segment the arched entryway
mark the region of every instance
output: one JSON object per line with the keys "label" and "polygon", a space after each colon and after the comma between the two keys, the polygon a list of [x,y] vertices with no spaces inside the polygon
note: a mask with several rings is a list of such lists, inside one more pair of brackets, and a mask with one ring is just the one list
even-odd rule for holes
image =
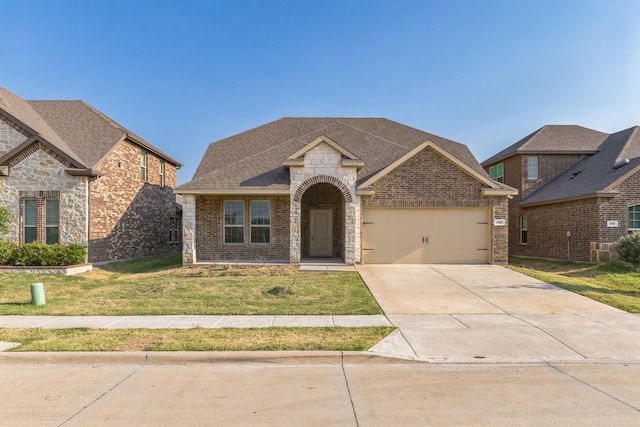
{"label": "arched entryway", "polygon": [[331,183],[321,182],[312,185],[303,192],[300,206],[301,222],[300,232],[301,244],[301,258],[338,258],[345,260],[345,198],[341,190]]}

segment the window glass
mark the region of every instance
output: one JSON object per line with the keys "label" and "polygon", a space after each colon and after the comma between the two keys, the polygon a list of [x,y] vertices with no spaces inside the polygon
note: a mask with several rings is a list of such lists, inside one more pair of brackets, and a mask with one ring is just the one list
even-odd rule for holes
{"label": "window glass", "polygon": [[160,160],[159,168],[160,182],[160,186],[165,186],[164,172],[165,170],[165,164],[163,160]]}
{"label": "window glass", "polygon": [[493,166],[489,168],[489,174],[490,178],[495,179],[496,175],[496,173],[495,175],[496,170],[495,166]]}
{"label": "window glass", "polygon": [[635,205],[628,208],[628,231],[636,231],[640,230],[640,205]]}
{"label": "window glass", "polygon": [[503,183],[504,181],[504,165],[505,164],[501,163],[496,166],[496,178],[495,176],[496,181]]}
{"label": "window glass", "polygon": [[251,219],[250,219],[251,235],[250,233],[251,243],[261,243],[266,244],[270,243],[270,233],[271,211],[271,205],[270,201],[251,201]]}
{"label": "window glass", "polygon": [[45,244],[53,244],[58,243],[59,235],[58,237],[59,226],[58,228],[59,220],[59,204],[57,199],[46,199],[45,202]]}
{"label": "window glass", "polygon": [[536,156],[528,156],[527,163],[527,178],[530,179],[538,179],[538,157]]}
{"label": "window glass", "polygon": [[244,201],[224,201],[224,238],[225,243],[244,243]]}
{"label": "window glass", "polygon": [[528,219],[526,216],[522,216],[524,217],[521,217],[521,243],[527,243],[528,239]]}
{"label": "window glass", "polygon": [[144,181],[148,180],[147,179],[147,153],[143,151],[141,151],[140,156],[140,161],[141,179]]}
{"label": "window glass", "polygon": [[23,199],[23,225],[24,229],[23,236],[24,243],[37,242],[37,203],[35,199]]}

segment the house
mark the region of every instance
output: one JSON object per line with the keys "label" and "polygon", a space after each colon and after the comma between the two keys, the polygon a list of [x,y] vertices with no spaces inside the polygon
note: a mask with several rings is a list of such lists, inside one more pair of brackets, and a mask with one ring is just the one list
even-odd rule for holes
{"label": "house", "polygon": [[362,263],[503,263],[507,261],[507,198],[516,194],[514,189],[490,179],[466,146],[383,118],[283,118],[209,145],[191,181],[174,190],[183,196],[183,263],[255,260],[285,261],[296,264],[307,258],[337,258],[347,264]]}
{"label": "house", "polygon": [[89,262],[132,258],[180,250],[180,214],[173,191],[176,181],[176,169],[182,166],[179,162],[82,101],[27,101],[0,87],[0,204],[7,206],[16,220],[4,238],[21,243],[38,242],[47,244],[60,243],[79,243],[87,246]]}
{"label": "house", "polygon": [[481,163],[493,178],[519,190],[519,194],[509,201],[509,252],[514,255],[578,261],[608,261],[610,245],[629,232],[640,229],[640,129],[635,127],[612,134],[608,134],[578,126],[545,126]]}

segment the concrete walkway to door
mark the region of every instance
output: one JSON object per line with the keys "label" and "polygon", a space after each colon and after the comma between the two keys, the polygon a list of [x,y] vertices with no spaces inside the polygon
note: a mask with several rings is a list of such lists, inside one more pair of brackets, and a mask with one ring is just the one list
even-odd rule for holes
{"label": "concrete walkway to door", "polygon": [[499,266],[491,265],[361,265],[357,269],[390,321],[400,328],[370,350],[375,353],[421,360],[444,361],[519,361],[542,360],[550,361],[625,360],[640,362],[640,316],[622,311]]}

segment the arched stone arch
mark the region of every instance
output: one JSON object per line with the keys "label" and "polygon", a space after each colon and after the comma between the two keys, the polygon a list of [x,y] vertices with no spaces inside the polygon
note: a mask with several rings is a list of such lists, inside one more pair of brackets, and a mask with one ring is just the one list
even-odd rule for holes
{"label": "arched stone arch", "polygon": [[340,190],[343,195],[345,199],[346,203],[352,203],[353,199],[352,195],[347,186],[344,182],[337,178],[333,176],[325,175],[316,175],[306,180],[299,186],[294,195],[293,201],[300,202],[305,191],[310,187],[315,184],[322,183],[327,183],[331,184],[335,186]]}

